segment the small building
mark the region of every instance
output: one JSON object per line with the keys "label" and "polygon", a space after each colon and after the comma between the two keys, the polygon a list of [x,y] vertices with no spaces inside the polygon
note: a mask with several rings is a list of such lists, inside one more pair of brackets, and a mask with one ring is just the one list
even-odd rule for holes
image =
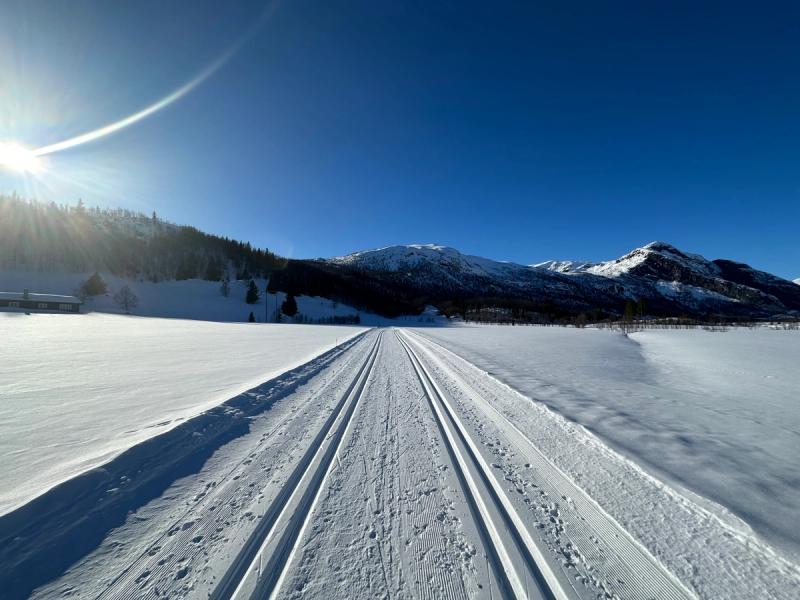
{"label": "small building", "polygon": [[31,293],[26,289],[22,293],[14,292],[0,292],[0,310],[7,309],[18,311],[31,312],[80,313],[81,300],[74,296],[47,294]]}

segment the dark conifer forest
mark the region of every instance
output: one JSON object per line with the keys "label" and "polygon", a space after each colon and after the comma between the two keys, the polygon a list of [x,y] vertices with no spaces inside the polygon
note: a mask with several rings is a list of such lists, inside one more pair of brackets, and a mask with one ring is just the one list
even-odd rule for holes
{"label": "dark conifer forest", "polygon": [[255,248],[250,244],[202,232],[193,227],[172,224],[159,219],[155,213],[148,215],[122,209],[89,208],[80,202],[74,207],[28,201],[15,196],[0,196],[0,270],[19,270],[79,272],[104,271],[120,276],[154,281],[191,279],[196,278],[219,281],[227,269],[234,269],[237,280],[264,277],[285,265],[285,260],[267,249]]}

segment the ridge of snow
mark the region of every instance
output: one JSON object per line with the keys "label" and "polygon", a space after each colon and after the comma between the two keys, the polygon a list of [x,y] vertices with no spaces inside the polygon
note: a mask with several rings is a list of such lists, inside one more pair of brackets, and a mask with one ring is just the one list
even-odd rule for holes
{"label": "ridge of snow", "polygon": [[476,275],[493,277],[507,274],[509,270],[529,268],[515,263],[498,261],[478,256],[463,254],[454,248],[437,244],[422,244],[398,245],[356,252],[345,256],[330,258],[330,262],[374,270],[397,272],[416,268],[425,263],[451,267]]}
{"label": "ridge of snow", "polygon": [[532,268],[541,269],[562,273],[573,273],[584,272],[596,265],[596,263],[585,261],[559,260],[550,260],[528,265]]}
{"label": "ridge of snow", "polygon": [[800,285],[800,278],[796,278],[798,279],[794,279],[793,282],[794,283],[798,285]]}

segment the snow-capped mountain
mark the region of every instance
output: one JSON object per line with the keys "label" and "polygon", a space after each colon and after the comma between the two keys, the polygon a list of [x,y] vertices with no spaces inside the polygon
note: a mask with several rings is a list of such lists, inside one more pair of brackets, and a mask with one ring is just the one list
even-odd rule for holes
{"label": "snow-capped mountain", "polygon": [[[665,242],[652,242],[617,259],[599,263],[571,261],[549,261],[532,265],[524,265],[463,254],[456,249],[435,244],[417,244],[385,247],[319,261],[291,261],[286,273],[279,276],[292,278],[291,270],[300,263],[304,278],[323,271],[328,281],[346,277],[355,296],[368,290],[371,295],[385,295],[407,304],[422,302],[437,305],[504,306],[557,315],[588,311],[621,312],[628,301],[643,301],[651,314],[759,318],[800,313],[800,288],[792,282],[729,260],[709,260],[700,255],[684,252]],[[298,285],[303,277],[295,277],[292,285]]]}
{"label": "snow-capped mountain", "polygon": [[559,260],[551,260],[529,265],[530,267],[548,270],[563,273],[585,272],[590,268],[595,266],[595,263],[583,261]]}
{"label": "snow-capped mountain", "polygon": [[353,253],[345,256],[331,258],[330,262],[378,271],[397,272],[412,271],[431,264],[435,264],[442,268],[452,271],[487,277],[506,276],[520,266],[513,263],[501,262],[476,256],[466,255],[453,248],[435,244],[412,244],[387,247]]}
{"label": "snow-capped mountain", "polygon": [[793,280],[794,283],[798,285],[800,285],[800,278],[796,278],[798,279]]}

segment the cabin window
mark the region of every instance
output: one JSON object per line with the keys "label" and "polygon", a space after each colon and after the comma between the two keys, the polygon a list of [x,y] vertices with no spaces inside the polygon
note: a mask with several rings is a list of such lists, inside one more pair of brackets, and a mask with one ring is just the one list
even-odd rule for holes
{"label": "cabin window", "polygon": [[8,304],[8,306],[14,308],[18,308],[20,307],[20,303],[17,301],[10,301]]}
{"label": "cabin window", "polygon": [[64,311],[72,311],[73,309],[73,305],[69,304],[59,304],[59,310]]}
{"label": "cabin window", "polygon": [[37,308],[40,309],[47,309],[48,307],[48,303],[45,303],[41,302],[37,304]]}

